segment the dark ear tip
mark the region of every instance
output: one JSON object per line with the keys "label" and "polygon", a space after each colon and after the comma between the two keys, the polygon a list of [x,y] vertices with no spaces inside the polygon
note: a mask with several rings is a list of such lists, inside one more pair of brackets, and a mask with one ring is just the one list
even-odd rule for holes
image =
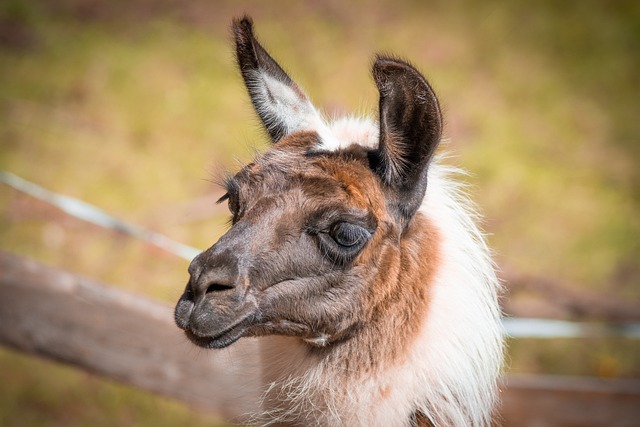
{"label": "dark ear tip", "polygon": [[410,78],[420,74],[417,70],[407,62],[403,60],[389,56],[383,55],[377,55],[372,67],[372,74],[377,87],[380,92],[387,93],[390,89],[391,81],[393,80]]}
{"label": "dark ear tip", "polygon": [[239,18],[234,18],[232,22],[232,29],[238,43],[248,40],[253,38],[253,22],[252,18],[247,15],[245,15]]}
{"label": "dark ear tip", "polygon": [[408,65],[407,61],[402,60],[398,58],[387,55],[381,54],[377,54],[374,63],[373,68],[380,67],[400,67]]}
{"label": "dark ear tip", "polygon": [[394,57],[381,55],[377,55],[373,65],[373,72],[384,72],[388,73],[409,71],[416,72],[418,71],[407,61]]}

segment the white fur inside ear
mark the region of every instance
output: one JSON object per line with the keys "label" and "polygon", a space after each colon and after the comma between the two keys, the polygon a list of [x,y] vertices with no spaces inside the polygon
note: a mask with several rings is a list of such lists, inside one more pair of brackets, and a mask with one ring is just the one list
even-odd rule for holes
{"label": "white fur inside ear", "polygon": [[247,84],[256,104],[257,111],[269,130],[281,128],[286,135],[296,131],[307,130],[317,132],[323,143],[330,143],[334,138],[324,121],[306,96],[298,92],[290,86],[263,71],[255,71]]}

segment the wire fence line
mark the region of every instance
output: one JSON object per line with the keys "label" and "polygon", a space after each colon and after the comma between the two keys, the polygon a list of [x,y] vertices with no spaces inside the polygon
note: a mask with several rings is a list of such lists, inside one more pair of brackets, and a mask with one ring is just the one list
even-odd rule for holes
{"label": "wire fence line", "polygon": [[[39,200],[55,207],[72,216],[103,228],[116,231],[164,250],[180,258],[190,261],[202,251],[172,239],[160,233],[138,226],[112,216],[100,208],[78,199],[50,191],[7,171],[0,171],[0,181],[18,191],[29,195]],[[640,339],[640,323],[619,323],[581,322],[535,318],[507,317],[502,319],[506,335],[512,338],[535,338],[539,339],[607,337],[616,336],[636,339]]]}
{"label": "wire fence line", "polygon": [[117,231],[162,249],[188,261],[192,260],[201,251],[189,246],[171,239],[164,235],[121,220],[90,204],[72,197],[55,193],[6,171],[0,171],[0,182],[60,209],[70,215],[103,228]]}

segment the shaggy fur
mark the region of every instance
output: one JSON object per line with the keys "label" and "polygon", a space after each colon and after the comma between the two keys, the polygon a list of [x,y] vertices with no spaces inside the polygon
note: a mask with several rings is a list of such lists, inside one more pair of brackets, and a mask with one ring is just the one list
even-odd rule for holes
{"label": "shaggy fur", "polygon": [[232,216],[232,227],[220,240],[193,260],[189,268],[190,280],[175,310],[176,323],[197,346],[223,349],[243,337],[266,337],[261,340],[265,391],[259,408],[250,421],[262,425],[327,426],[490,426],[502,360],[503,342],[498,301],[499,285],[485,240],[476,225],[477,214],[455,178],[459,172],[433,159],[441,138],[442,118],[435,92],[419,71],[403,60],[378,56],[371,71],[380,94],[379,120],[343,118],[328,124],[302,91],[255,39],[250,18],[234,21],[238,65],[256,111],[274,144],[226,182],[226,196]]}
{"label": "shaggy fur", "polygon": [[[344,366],[309,354],[304,343],[295,338],[271,337],[262,341],[266,391],[264,395],[263,413],[253,415],[253,421],[263,425],[284,424],[319,426],[410,426],[412,413],[419,412],[435,426],[489,426],[497,397],[496,380],[500,373],[503,357],[503,335],[497,298],[500,288],[484,237],[476,225],[478,214],[456,178],[462,171],[442,165],[437,160],[431,164],[429,172],[429,189],[419,211],[439,231],[440,265],[430,283],[431,297],[428,310],[420,321],[420,333],[406,350],[406,357],[401,363],[383,367],[372,376],[353,381],[351,375],[345,375]],[[342,118],[330,125],[336,141],[344,141],[340,146],[322,145],[324,149],[339,150],[355,144],[374,148],[377,143],[378,133],[376,124],[366,119]]]}

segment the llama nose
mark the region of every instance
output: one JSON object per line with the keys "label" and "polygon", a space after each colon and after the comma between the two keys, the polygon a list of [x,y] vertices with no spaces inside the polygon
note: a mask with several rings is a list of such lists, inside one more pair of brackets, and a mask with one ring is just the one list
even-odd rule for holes
{"label": "llama nose", "polygon": [[235,288],[238,276],[237,258],[224,253],[213,256],[207,256],[206,252],[194,259],[189,267],[190,278],[189,287],[195,300],[206,294],[221,292]]}

